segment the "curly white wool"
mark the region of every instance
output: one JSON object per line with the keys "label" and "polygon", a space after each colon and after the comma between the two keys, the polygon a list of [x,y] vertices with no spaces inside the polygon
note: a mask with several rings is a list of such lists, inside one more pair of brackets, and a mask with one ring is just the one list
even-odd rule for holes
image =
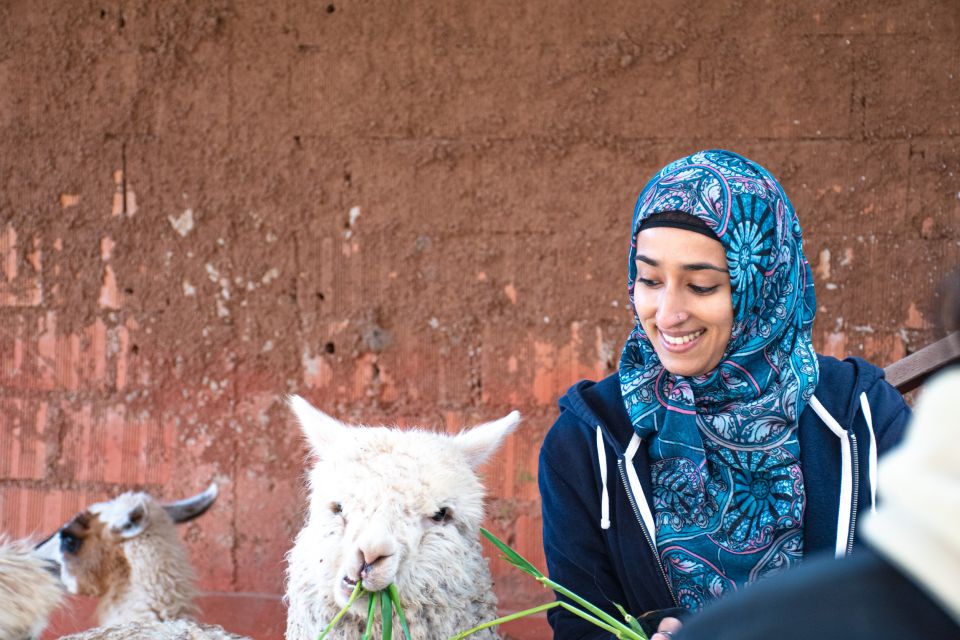
{"label": "curly white wool", "polygon": [[248,638],[230,633],[218,626],[200,624],[190,620],[183,619],[161,622],[135,622],[119,625],[98,628],[62,637],[59,640],[249,640]]}
{"label": "curly white wool", "polygon": [[[517,412],[452,437],[420,430],[402,430],[379,427],[347,427],[294,396],[290,402],[317,461],[309,472],[309,515],[288,556],[286,597],[289,607],[286,640],[313,640],[347,601],[352,585],[359,579],[371,590],[382,589],[392,583],[397,585],[413,640],[445,639],[460,631],[496,617],[496,599],[487,562],[482,555],[478,534],[483,515],[484,491],[476,471],[520,421]],[[362,597],[328,636],[333,640],[352,640],[362,636],[368,601]],[[497,637],[492,629],[477,634],[478,640]],[[380,634],[379,621],[372,637]]]}

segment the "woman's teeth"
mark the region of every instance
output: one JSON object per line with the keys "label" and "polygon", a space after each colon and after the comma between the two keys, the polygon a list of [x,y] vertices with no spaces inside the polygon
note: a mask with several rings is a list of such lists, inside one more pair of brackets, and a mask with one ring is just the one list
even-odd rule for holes
{"label": "woman's teeth", "polygon": [[677,337],[673,337],[663,333],[661,335],[667,344],[678,345],[685,344],[694,340],[704,333],[704,330],[700,330],[693,333]]}

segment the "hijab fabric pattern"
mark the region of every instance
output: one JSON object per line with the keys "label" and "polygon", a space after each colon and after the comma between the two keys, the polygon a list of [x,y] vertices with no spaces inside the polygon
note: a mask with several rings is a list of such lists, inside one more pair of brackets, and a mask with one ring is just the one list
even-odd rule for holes
{"label": "hijab fabric pattern", "polygon": [[644,440],[650,454],[657,549],[672,589],[680,605],[693,610],[725,593],[797,563],[803,552],[802,526],[805,496],[796,429],[799,415],[813,394],[820,374],[810,336],[816,308],[811,269],[802,252],[801,230],[793,207],[773,175],[754,162],[728,151],[710,149],[670,163],[646,185],[636,203],[632,224],[628,287],[632,307],[637,274],[635,237],[643,220],[658,213],[677,210],[696,216],[708,225],[724,246],[731,284],[734,316],[731,338],[715,370],[696,376],[673,375],[663,367],[638,318],[624,348],[619,367],[622,396],[634,429]]}

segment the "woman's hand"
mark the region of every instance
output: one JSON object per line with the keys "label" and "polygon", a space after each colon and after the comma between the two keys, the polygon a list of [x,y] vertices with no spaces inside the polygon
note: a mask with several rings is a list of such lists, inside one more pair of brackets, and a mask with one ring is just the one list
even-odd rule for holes
{"label": "woman's hand", "polygon": [[682,625],[681,621],[673,617],[666,617],[660,621],[657,632],[651,636],[650,640],[672,640],[673,635],[681,629]]}

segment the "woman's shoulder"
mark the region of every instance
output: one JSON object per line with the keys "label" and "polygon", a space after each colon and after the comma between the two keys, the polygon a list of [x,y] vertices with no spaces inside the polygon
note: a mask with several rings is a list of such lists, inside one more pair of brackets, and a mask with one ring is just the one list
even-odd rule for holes
{"label": "woman's shoulder", "polygon": [[840,403],[846,405],[854,401],[859,402],[859,395],[865,391],[870,397],[879,390],[891,391],[899,395],[885,380],[884,370],[859,357],[848,357],[842,360],[833,357],[818,354],[819,378],[815,394],[824,405]]}
{"label": "woman's shoulder", "polygon": [[817,389],[818,393],[825,384],[839,384],[846,388],[856,387],[866,389],[884,378],[884,370],[862,358],[851,356],[841,360],[834,357],[817,354],[820,373],[820,379]]}
{"label": "woman's shoulder", "polygon": [[824,407],[842,424],[848,424],[855,414],[862,409],[861,395],[865,394],[873,417],[880,424],[886,423],[902,413],[909,410],[901,394],[885,380],[884,370],[859,357],[849,357],[842,360],[833,357],[818,355],[820,374],[815,395]]}

